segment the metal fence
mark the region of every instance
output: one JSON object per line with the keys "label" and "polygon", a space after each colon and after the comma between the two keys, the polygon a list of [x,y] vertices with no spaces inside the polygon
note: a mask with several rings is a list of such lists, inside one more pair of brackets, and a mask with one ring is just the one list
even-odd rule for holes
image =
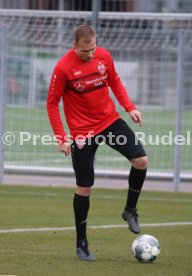
{"label": "metal fence", "polygon": [[[0,28],[0,78],[1,82],[0,91],[0,137],[3,137],[4,133],[5,117],[5,105],[6,103],[5,99],[6,91],[5,82],[5,78],[6,58],[6,41],[7,43],[6,28],[1,27],[3,28]],[[4,152],[3,148],[4,146],[1,140],[0,147],[0,184],[3,180],[4,166]]]}
{"label": "metal fence", "polygon": [[56,0],[54,1],[50,0],[0,0],[0,9],[26,9],[63,10],[89,11],[93,9],[93,5],[98,4],[101,11],[112,11],[116,12],[120,11],[125,12],[171,12],[171,13],[175,12],[180,13],[188,13],[192,12],[192,0]]}
{"label": "metal fence", "polygon": [[[134,129],[145,147],[149,157],[149,168],[148,177],[174,179],[174,189],[178,191],[180,178],[190,180],[192,176],[191,163],[192,148],[191,143],[191,132],[192,82],[191,74],[192,70],[192,16],[183,14],[164,14],[120,13],[100,12],[97,27],[98,37],[98,45],[105,47],[114,55],[116,68],[132,100],[136,103],[143,114],[144,122],[142,130],[132,124],[126,113],[122,111],[116,101],[117,108],[123,117]],[[71,160],[62,156],[51,143],[47,142],[46,135],[53,135],[46,115],[45,104],[50,77],[55,64],[62,54],[72,46],[72,30],[79,24],[92,22],[92,12],[7,11],[0,10],[0,23],[3,27],[0,34],[1,50],[1,83],[2,95],[6,95],[6,103],[5,112],[1,111],[1,133],[5,132],[9,134],[4,141],[4,146],[1,150],[1,159],[5,172],[21,172],[61,174],[72,174]],[[98,149],[95,162],[96,174],[101,175],[125,177],[128,165],[125,159],[109,149],[105,144]],[[5,130],[2,129],[5,123]]]}

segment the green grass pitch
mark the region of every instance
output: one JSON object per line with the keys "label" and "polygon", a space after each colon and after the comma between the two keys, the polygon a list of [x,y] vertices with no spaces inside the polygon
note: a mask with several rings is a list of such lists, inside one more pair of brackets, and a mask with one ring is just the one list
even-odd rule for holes
{"label": "green grass pitch", "polygon": [[[31,140],[19,146],[19,138],[20,132],[28,132],[32,135],[47,135],[54,136],[50,126],[46,112],[45,106],[39,107],[18,107],[10,106],[6,108],[6,130],[14,133],[16,140],[13,145],[4,147],[5,164],[16,165],[41,166],[60,167],[71,167],[71,158],[63,158],[63,155],[58,151],[54,145],[43,145],[38,138],[34,146]],[[153,142],[155,142],[155,138],[157,134],[160,138],[164,135],[168,135],[169,131],[172,131],[174,137],[175,129],[175,111],[170,111],[160,110],[142,111],[143,115],[143,124],[142,128],[132,123],[130,117],[126,112],[119,110],[121,115],[134,130],[136,132],[144,132],[147,145],[144,145],[146,151],[149,159],[149,170],[155,172],[161,171],[166,172],[172,172],[174,165],[174,145],[163,145],[161,142],[160,145],[150,145],[148,140],[149,135],[153,135]],[[117,161],[118,163],[118,169],[127,169],[127,162],[125,158],[104,144],[98,148],[95,165],[97,169],[117,169]],[[191,172],[191,163],[192,147],[188,145],[181,145],[180,167],[182,172]],[[186,132],[191,130],[191,111],[185,111],[182,116],[182,134],[186,139]]]}
{"label": "green grass pitch", "polygon": [[[89,215],[88,226],[95,226],[108,225],[109,229],[94,228],[88,228],[88,236],[91,250],[97,256],[97,261],[93,263],[82,262],[75,256],[75,233],[74,229],[61,230],[60,228],[74,226],[73,210],[72,203],[74,190],[65,188],[8,186],[2,185],[0,189],[0,275],[37,276],[66,276],[79,275],[111,276],[115,275],[126,276],[147,276],[151,275],[160,276],[164,275],[185,276],[190,276],[192,271],[191,258],[192,241],[191,237],[192,225],[184,222],[192,222],[192,201],[190,193],[179,193],[151,192],[143,191],[138,206],[142,228],[142,233],[154,235],[159,240],[161,247],[161,253],[155,262],[150,264],[140,264],[131,254],[131,244],[136,236],[125,227],[120,215],[124,206],[127,190],[107,190],[93,189],[91,200],[91,206]],[[10,233],[2,230],[25,229],[32,228],[38,231]],[[184,223],[184,225],[163,225],[151,227],[146,225],[150,223],[159,224],[172,222]],[[49,231],[40,231],[41,228],[50,228]],[[111,228],[110,225],[120,225],[116,228]]]}

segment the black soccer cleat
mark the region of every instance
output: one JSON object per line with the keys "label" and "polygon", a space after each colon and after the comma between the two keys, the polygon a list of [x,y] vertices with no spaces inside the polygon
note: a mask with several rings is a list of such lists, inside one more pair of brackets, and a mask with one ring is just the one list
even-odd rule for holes
{"label": "black soccer cleat", "polygon": [[84,240],[77,241],[77,245],[76,250],[77,255],[81,260],[86,261],[96,261],[96,257],[89,251],[88,247],[88,243],[87,239],[82,239]]}
{"label": "black soccer cleat", "polygon": [[127,208],[129,209],[125,209],[122,214],[122,218],[126,221],[127,221],[130,231],[131,231],[136,234],[139,234],[141,231],[140,227],[138,223],[138,217],[139,217],[137,213],[137,209],[133,208]]}

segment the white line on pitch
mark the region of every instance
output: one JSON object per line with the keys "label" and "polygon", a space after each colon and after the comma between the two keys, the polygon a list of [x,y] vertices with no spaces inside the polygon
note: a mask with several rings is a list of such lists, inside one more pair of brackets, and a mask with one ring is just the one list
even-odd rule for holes
{"label": "white line on pitch", "polygon": [[[20,233],[27,232],[32,232],[51,231],[66,231],[75,230],[75,227],[55,227],[51,228],[30,228],[12,229],[4,229],[0,230],[0,234],[7,233],[17,233],[22,232]],[[181,226],[192,225],[192,222],[168,222],[166,223],[151,223],[141,224],[142,227],[156,227],[173,226]],[[104,225],[92,226],[88,226],[88,228],[93,229],[102,229],[121,228],[125,228],[128,226],[125,224],[118,224],[116,225]]]}

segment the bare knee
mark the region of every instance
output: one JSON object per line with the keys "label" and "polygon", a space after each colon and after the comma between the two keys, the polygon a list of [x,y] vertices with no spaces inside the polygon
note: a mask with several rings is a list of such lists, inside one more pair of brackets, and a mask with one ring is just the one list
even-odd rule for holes
{"label": "bare knee", "polygon": [[91,187],[85,187],[77,186],[76,190],[76,194],[83,196],[89,196],[91,192]]}
{"label": "bare knee", "polygon": [[147,156],[143,156],[143,157],[136,158],[131,160],[131,162],[134,168],[143,170],[147,168],[147,163],[148,159]]}

